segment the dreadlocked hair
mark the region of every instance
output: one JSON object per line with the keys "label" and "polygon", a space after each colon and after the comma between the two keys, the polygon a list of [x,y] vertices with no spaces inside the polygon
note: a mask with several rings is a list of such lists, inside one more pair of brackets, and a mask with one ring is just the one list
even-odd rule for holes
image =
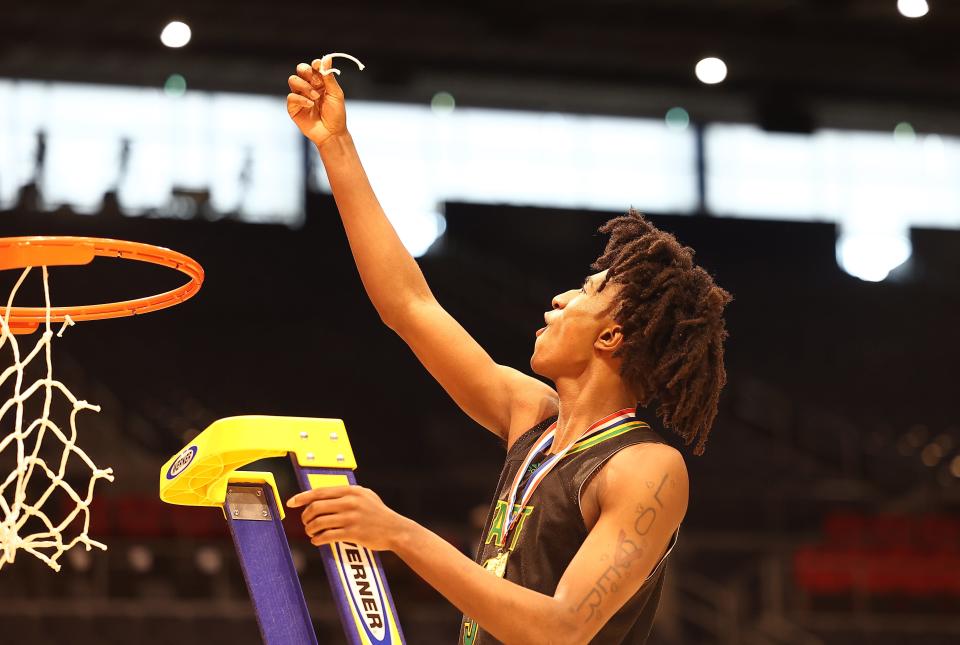
{"label": "dreadlocked hair", "polygon": [[599,228],[600,232],[609,235],[605,250],[592,266],[596,271],[608,270],[601,290],[609,281],[622,286],[614,305],[613,318],[622,326],[624,342],[614,355],[622,358],[621,375],[637,396],[640,405],[646,407],[654,400],[658,401],[657,413],[665,427],[672,429],[689,445],[695,441],[694,454],[701,455],[717,413],[719,395],[726,382],[724,363],[724,340],[728,337],[722,312],[733,296],[715,284],[708,273],[693,263],[694,249],[681,245],[673,235],[657,229],[632,207],[627,214],[612,219]]}

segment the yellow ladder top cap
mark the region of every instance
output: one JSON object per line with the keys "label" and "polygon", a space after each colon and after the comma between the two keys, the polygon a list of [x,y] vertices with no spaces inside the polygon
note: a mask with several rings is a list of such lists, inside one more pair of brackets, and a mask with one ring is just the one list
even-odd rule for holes
{"label": "yellow ladder top cap", "polygon": [[283,456],[293,452],[300,467],[356,469],[356,463],[342,419],[249,415],[224,418],[214,422],[162,466],[160,473],[160,496],[163,501],[175,504],[205,506],[218,506],[224,504],[227,484],[232,476],[242,476],[244,471],[236,472],[238,468],[263,458]]}

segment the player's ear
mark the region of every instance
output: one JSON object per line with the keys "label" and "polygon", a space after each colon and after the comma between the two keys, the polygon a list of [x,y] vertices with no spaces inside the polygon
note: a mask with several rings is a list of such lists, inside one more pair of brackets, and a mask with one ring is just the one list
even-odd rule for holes
{"label": "player's ear", "polygon": [[600,351],[607,352],[613,352],[622,346],[624,339],[622,328],[619,324],[613,323],[602,328],[599,333],[595,342],[595,348]]}

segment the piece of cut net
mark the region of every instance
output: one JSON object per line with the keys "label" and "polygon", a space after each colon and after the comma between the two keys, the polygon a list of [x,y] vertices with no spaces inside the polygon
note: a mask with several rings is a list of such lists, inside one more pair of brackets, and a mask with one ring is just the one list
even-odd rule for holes
{"label": "piece of cut net", "polygon": [[[0,351],[7,347],[12,355],[12,364],[0,373],[0,387],[12,388],[12,394],[0,408],[0,456],[5,464],[16,458],[16,465],[10,473],[0,472],[0,568],[13,563],[18,551],[24,551],[40,559],[56,571],[60,570],[59,559],[66,551],[81,543],[88,552],[93,547],[105,550],[107,546],[89,538],[90,509],[95,483],[102,478],[113,482],[112,468],[99,468],[76,444],[77,435],[76,418],[81,410],[99,411],[100,407],[77,399],[64,384],[53,378],[49,287],[47,267],[41,267],[46,317],[40,329],[40,338],[25,356],[8,324],[14,298],[30,271],[29,266],[22,273],[11,291],[5,307],[0,313]],[[72,455],[81,460],[91,474],[85,484],[76,487],[68,482],[67,465]],[[56,396],[62,396],[72,408],[68,414],[69,429],[62,428],[50,417]],[[45,361],[45,374],[30,383],[25,373],[33,361]],[[48,514],[64,513],[63,505],[54,495],[58,490],[69,498],[68,506],[73,508],[55,522]],[[32,476],[46,475],[47,489],[40,491],[35,490],[45,482],[30,484]],[[33,406],[42,409],[36,419],[24,419]],[[68,316],[57,333],[58,338],[72,321]],[[80,524],[79,534],[69,537],[64,533],[78,530],[74,524]],[[77,482],[72,473],[69,481]],[[59,451],[59,456],[48,456]]]}

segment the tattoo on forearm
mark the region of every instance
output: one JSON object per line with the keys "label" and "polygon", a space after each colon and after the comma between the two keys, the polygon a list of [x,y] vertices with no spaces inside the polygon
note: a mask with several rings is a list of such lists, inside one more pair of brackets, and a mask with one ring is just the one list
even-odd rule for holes
{"label": "tattoo on forearm", "polygon": [[[593,618],[605,596],[616,591],[620,582],[632,564],[643,556],[643,548],[628,537],[621,528],[613,557],[613,564],[606,568],[590,590],[575,608],[575,613],[580,613],[584,606],[588,609],[585,622]],[[634,523],[634,529],[637,535],[642,538],[648,534],[657,519],[657,508],[640,503],[636,509],[637,514]],[[659,496],[664,485],[669,477],[665,473],[654,493],[653,498],[658,508],[663,509],[663,503]],[[652,490],[655,486],[654,482],[647,481],[647,488]],[[602,562],[608,558],[605,553],[601,558]],[[641,540],[641,545],[646,546],[646,540]]]}

